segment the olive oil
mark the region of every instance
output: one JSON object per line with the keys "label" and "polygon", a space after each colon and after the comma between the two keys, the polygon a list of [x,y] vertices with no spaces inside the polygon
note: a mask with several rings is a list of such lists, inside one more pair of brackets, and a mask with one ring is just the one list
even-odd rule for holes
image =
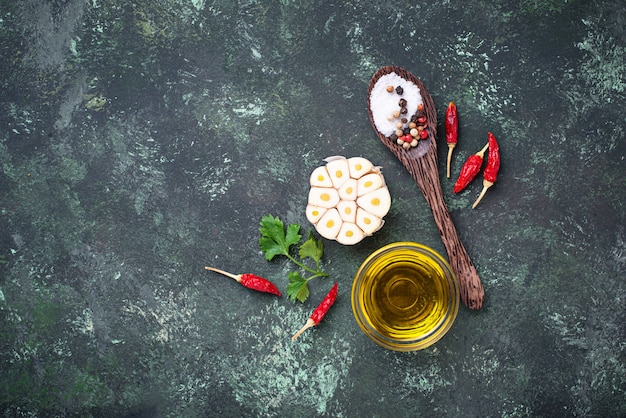
{"label": "olive oil", "polygon": [[390,248],[385,247],[368,258],[357,274],[353,290],[353,309],[366,333],[374,335],[382,345],[392,345],[388,348],[403,350],[402,344],[419,345],[429,345],[440,338],[438,331],[445,333],[452,323],[458,311],[458,291],[454,277],[446,263],[440,256],[425,247],[412,243],[401,243]]}

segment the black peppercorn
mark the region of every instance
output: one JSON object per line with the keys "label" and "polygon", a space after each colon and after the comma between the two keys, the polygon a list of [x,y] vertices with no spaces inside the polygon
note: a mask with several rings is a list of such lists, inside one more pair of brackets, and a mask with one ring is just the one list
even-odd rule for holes
{"label": "black peppercorn", "polygon": [[403,130],[403,134],[405,135],[409,135],[411,130],[410,128],[404,128]]}
{"label": "black peppercorn", "polygon": [[418,116],[419,115],[415,114],[411,116],[411,122],[416,123],[418,122]]}
{"label": "black peppercorn", "polygon": [[401,119],[401,122],[404,124],[406,124],[408,121],[406,117],[405,117]]}
{"label": "black peppercorn", "polygon": [[403,115],[408,113],[408,109],[406,107],[402,107],[404,108],[401,108],[400,113]]}
{"label": "black peppercorn", "polygon": [[389,137],[390,140],[395,141],[399,138],[398,137],[395,133],[393,135],[392,133]]}
{"label": "black peppercorn", "polygon": [[397,86],[396,89],[396,93],[400,95],[404,94],[403,93],[403,88],[401,86]]}
{"label": "black peppercorn", "polygon": [[398,104],[401,108],[403,108],[407,106],[407,101],[403,98],[401,99],[400,100]]}

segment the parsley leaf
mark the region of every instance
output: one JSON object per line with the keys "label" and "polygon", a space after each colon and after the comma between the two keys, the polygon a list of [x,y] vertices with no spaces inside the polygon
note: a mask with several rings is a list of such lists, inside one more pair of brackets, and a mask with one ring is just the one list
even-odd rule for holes
{"label": "parsley leaf", "polygon": [[267,261],[272,260],[277,255],[288,255],[291,245],[297,244],[301,238],[299,232],[300,226],[296,224],[289,225],[287,229],[287,234],[285,234],[284,225],[280,219],[271,215],[266,215],[261,219],[260,228],[261,237],[259,240],[260,249],[264,252],[264,256]]}
{"label": "parsley leaf", "polygon": [[[309,296],[308,282],[315,277],[325,277],[329,275],[320,269],[320,261],[323,255],[323,242],[315,238],[310,230],[307,239],[300,245],[298,253],[300,260],[296,259],[291,253],[291,247],[300,243],[302,237],[299,224],[289,224],[286,229],[284,223],[277,217],[267,215],[262,217],[259,230],[261,235],[259,239],[259,245],[267,261],[271,261],[277,255],[284,255],[301,269],[311,274],[307,278],[302,277],[298,271],[289,272],[289,284],[287,288],[287,294],[292,301],[304,302]],[[315,270],[303,262],[308,258],[312,259],[315,264]]]}
{"label": "parsley leaf", "polygon": [[287,287],[287,294],[292,301],[299,300],[297,301],[304,302],[308,298],[309,294],[309,290],[307,284],[307,280],[301,277],[298,272],[290,272],[288,276],[289,278],[289,284]]}
{"label": "parsley leaf", "polygon": [[316,240],[311,232],[309,232],[308,239],[302,244],[300,248],[299,253],[300,258],[304,259],[310,257],[318,264],[323,254],[323,242],[320,240]]}

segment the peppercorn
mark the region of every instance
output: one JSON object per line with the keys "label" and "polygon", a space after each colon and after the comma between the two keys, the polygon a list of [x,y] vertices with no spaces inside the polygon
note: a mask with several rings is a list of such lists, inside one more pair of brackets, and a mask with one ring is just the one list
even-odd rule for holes
{"label": "peppercorn", "polygon": [[402,108],[407,106],[407,103],[406,99],[402,98],[399,102],[398,105]]}
{"label": "peppercorn", "polygon": [[386,88],[386,91],[390,93],[394,91],[394,87],[392,85],[388,85]]}
{"label": "peppercorn", "polygon": [[394,119],[395,118],[399,118],[400,117],[400,113],[399,111],[395,111],[393,114]]}
{"label": "peppercorn", "polygon": [[404,128],[403,130],[403,134],[405,135],[409,135],[410,133],[410,128]]}
{"label": "peppercorn", "polygon": [[427,130],[423,130],[421,131],[420,132],[420,139],[424,139],[428,138],[428,132]]}
{"label": "peppercorn", "polygon": [[395,88],[397,94],[402,95],[403,93],[403,88],[401,86],[397,86],[396,89]]}
{"label": "peppercorn", "polygon": [[398,140],[398,134],[397,136],[394,132],[394,134],[391,134],[389,138],[390,140],[395,141],[397,138]]}
{"label": "peppercorn", "polygon": [[402,118],[401,121],[404,125],[405,124],[408,122],[407,118]]}
{"label": "peppercorn", "polygon": [[410,122],[408,125],[408,127],[412,129],[417,127],[417,124],[414,122]]}
{"label": "peppercorn", "polygon": [[419,131],[415,128],[414,128],[410,130],[410,133],[412,137],[417,137],[419,135]]}
{"label": "peppercorn", "polygon": [[403,115],[408,113],[408,109],[406,107],[402,107],[404,108],[401,108],[400,113],[403,114]]}

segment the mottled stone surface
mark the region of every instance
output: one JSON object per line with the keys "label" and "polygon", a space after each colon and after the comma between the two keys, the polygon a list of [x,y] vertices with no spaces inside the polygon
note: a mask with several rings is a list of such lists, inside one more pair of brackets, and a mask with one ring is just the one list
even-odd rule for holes
{"label": "mottled stone surface", "polygon": [[[0,1],[0,410],[4,416],[155,416],[159,417],[244,416],[572,416],[617,417],[626,415],[626,137],[626,11],[622,0],[590,2],[579,0],[380,2],[153,0]],[[365,103],[368,80],[379,67],[392,64],[406,67],[427,85],[441,117],[450,99],[458,105],[461,129],[452,169],[456,175],[466,157],[482,147],[490,130],[500,141],[503,162],[499,180],[475,210],[469,209],[481,187],[479,180],[457,196],[440,168],[444,194],[457,228],[483,280],[487,298],[479,313],[462,308],[450,333],[430,349],[400,354],[376,346],[356,327],[348,296],[354,272],[370,251],[393,241],[412,240],[445,252],[426,202],[406,171],[377,140],[368,121]],[[239,273],[253,272],[266,276],[284,290],[291,267],[284,258],[266,263],[258,247],[258,221],[268,212],[309,229],[304,215],[309,172],[330,155],[363,156],[382,166],[394,201],[383,229],[354,248],[326,241],[323,266],[332,277],[312,281],[310,298],[304,305],[256,293],[203,269],[206,263]],[[292,343],[290,339],[335,280],[339,281],[339,298],[324,322]]]}

